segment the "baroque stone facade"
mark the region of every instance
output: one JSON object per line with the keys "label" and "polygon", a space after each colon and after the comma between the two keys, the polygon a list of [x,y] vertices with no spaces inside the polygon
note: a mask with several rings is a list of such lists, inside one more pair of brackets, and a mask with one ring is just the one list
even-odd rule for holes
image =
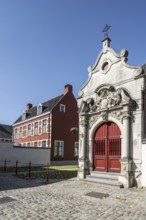
{"label": "baroque stone facade", "polygon": [[[94,171],[99,172],[103,171],[108,175],[111,171],[118,173],[118,181],[125,187],[142,186],[142,148],[142,140],[144,136],[144,103],[143,101],[145,97],[145,70],[143,67],[131,66],[127,64],[128,51],[123,48],[118,55],[110,46],[110,39],[106,37],[103,41],[103,47],[94,65],[88,68],[89,76],[88,80],[79,92],[78,102],[79,112],[79,166],[78,175],[79,179],[82,179],[89,175]],[[107,134],[106,126],[109,130]],[[119,131],[120,133],[115,133]]]}

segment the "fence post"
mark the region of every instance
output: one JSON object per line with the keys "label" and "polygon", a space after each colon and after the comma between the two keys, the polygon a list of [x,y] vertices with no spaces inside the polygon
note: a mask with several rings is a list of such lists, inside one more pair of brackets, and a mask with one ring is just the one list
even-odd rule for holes
{"label": "fence post", "polygon": [[46,175],[46,180],[48,183],[49,179],[49,164],[47,162]]}
{"label": "fence post", "polygon": [[16,161],[16,176],[18,173],[18,161]]}
{"label": "fence post", "polygon": [[4,162],[4,172],[6,172],[6,159]]}
{"label": "fence post", "polygon": [[29,162],[29,179],[31,176],[31,162]]}

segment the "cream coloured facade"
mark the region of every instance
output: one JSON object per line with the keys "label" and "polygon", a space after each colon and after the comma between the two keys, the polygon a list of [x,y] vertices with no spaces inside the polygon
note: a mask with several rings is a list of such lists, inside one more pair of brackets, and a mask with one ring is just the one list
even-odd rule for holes
{"label": "cream coloured facade", "polygon": [[143,142],[145,130],[144,122],[145,118],[144,112],[145,88],[145,77],[146,77],[144,68],[140,66],[131,66],[127,64],[128,56],[128,52],[126,49],[122,49],[120,53],[115,52],[110,46],[110,40],[107,36],[102,42],[102,49],[94,65],[88,68],[89,76],[87,81],[79,92],[78,102],[79,114],[79,161],[78,178],[82,180],[86,178],[93,181],[106,182],[110,184],[119,184],[120,186],[127,187],[138,186],[136,187],[146,186],[146,168],[142,165],[146,163],[146,159],[142,155],[146,148],[145,144]]}

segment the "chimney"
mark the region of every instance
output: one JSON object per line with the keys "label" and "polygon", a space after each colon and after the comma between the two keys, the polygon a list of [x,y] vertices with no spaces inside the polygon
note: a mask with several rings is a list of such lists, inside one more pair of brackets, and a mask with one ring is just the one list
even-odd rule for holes
{"label": "chimney", "polygon": [[27,106],[26,110],[28,111],[29,110],[34,106],[30,103],[28,103]]}
{"label": "chimney", "polygon": [[68,84],[66,86],[65,84],[64,90],[64,94],[68,93],[68,92],[72,93],[72,85]]}

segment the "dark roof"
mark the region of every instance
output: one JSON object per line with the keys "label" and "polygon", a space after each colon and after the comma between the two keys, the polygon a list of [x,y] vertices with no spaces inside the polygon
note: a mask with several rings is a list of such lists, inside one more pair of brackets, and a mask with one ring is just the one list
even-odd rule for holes
{"label": "dark roof", "polygon": [[0,138],[7,138],[12,139],[12,126],[8,125],[0,124]]}
{"label": "dark roof", "polygon": [[144,72],[145,74],[146,72],[146,65],[145,63],[142,67]]}
{"label": "dark roof", "polygon": [[[42,113],[40,114],[43,114],[52,110],[57,103],[63,98],[64,94],[61,95],[56,97],[52,99],[42,103],[41,102],[42,106]],[[37,116],[37,106],[35,106],[30,109],[31,110],[26,111],[27,116],[26,119],[26,120],[31,118]],[[15,122],[14,124],[22,121],[22,114]]]}

